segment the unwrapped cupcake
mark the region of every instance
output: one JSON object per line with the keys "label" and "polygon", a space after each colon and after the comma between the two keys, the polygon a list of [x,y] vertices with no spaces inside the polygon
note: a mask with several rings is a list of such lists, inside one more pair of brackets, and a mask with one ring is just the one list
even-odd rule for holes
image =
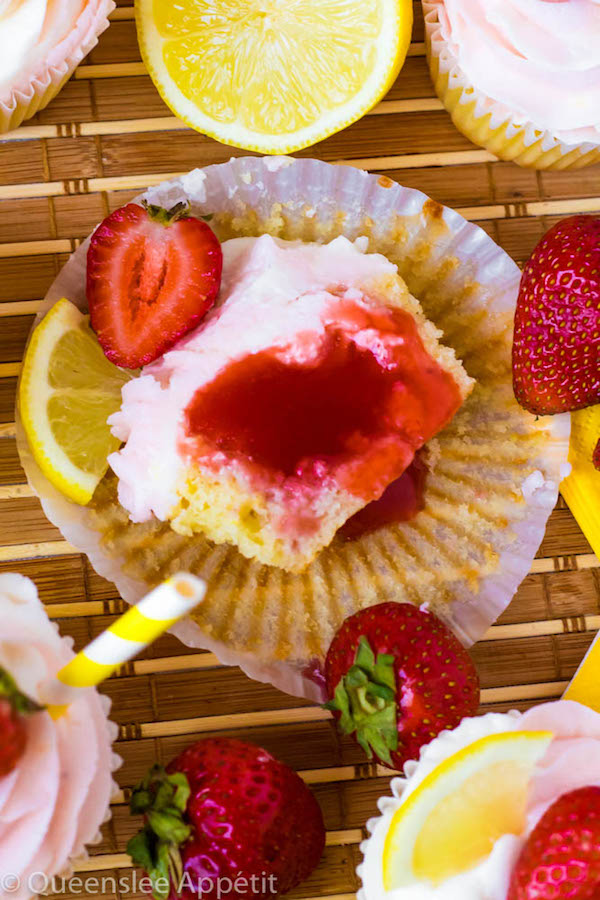
{"label": "unwrapped cupcake", "polygon": [[51,878],[69,872],[71,861],[84,855],[86,845],[98,843],[100,826],[109,818],[109,803],[115,789],[112,772],[121,762],[111,749],[118,730],[107,718],[110,702],[92,689],[83,692],[60,719],[54,721],[44,707],[45,684],[73,657],[70,641],[60,638],[55,626],[49,621],[32,582],[20,574],[0,575],[0,798],[0,899],[24,900],[45,891]]}
{"label": "unwrapped cupcake", "polygon": [[115,7],[113,0],[0,0],[0,133],[12,130],[46,106],[57,94],[82,60],[96,44],[98,37],[108,26],[108,17]]}
{"label": "unwrapped cupcake", "polygon": [[428,59],[436,92],[450,113],[457,128],[471,140],[501,158],[538,169],[562,169],[582,167],[600,160],[600,3],[596,0],[430,0],[423,0]]}
{"label": "unwrapped cupcake", "polygon": [[478,638],[500,614],[532,564],[566,463],[568,420],[537,420],[517,406],[512,389],[511,339],[519,269],[480,229],[419,193],[363,172],[311,160],[241,158],[161,184],[108,216],[65,267],[46,299],[24,357],[16,416],[22,462],[48,516],[131,603],[178,570],[192,571],[207,583],[206,599],[174,633],[290,693],[322,699],[322,665],[333,636],[347,616],[383,600],[428,604],[466,644]]}

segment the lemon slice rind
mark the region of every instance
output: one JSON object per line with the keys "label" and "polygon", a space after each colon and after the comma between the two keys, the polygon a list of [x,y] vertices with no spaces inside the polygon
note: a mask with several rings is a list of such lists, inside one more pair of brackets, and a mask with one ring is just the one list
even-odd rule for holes
{"label": "lemon slice rind", "polygon": [[[68,299],[58,301],[34,330],[25,355],[18,390],[19,413],[32,455],[44,475],[67,498],[81,505],[87,504],[108,467],[107,455],[119,446],[119,442],[113,438],[102,414],[103,422],[92,422],[92,406],[115,411],[120,403],[120,387],[133,375],[112,365],[103,355],[86,317]],[[100,441],[106,447],[101,459],[95,458],[93,467],[88,471],[75,464],[58,439],[49,416],[50,405],[63,399],[68,409],[70,395],[75,401],[85,399],[86,393],[90,400],[90,420],[60,423],[62,431],[71,431],[73,438],[85,438],[86,430],[97,435],[100,428]],[[53,359],[53,354],[59,342],[70,334],[76,336],[81,347],[89,350],[88,359],[82,360],[84,372],[88,366],[90,357],[96,360],[99,375],[87,385],[76,386],[70,385],[69,361]],[[58,372],[58,383],[51,384],[51,370]],[[65,384],[60,384],[62,364]]]}

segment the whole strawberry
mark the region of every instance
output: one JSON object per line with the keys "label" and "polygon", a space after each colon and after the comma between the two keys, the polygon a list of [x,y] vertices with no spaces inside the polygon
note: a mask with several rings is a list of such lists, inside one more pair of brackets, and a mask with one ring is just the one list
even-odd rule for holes
{"label": "whole strawberry", "polygon": [[130,806],[133,813],[143,813],[146,821],[143,831],[129,842],[128,850],[134,862],[146,870],[152,880],[155,897],[163,900],[170,895],[186,898],[213,897],[225,900],[247,894],[259,900],[287,892],[306,879],[319,862],[324,849],[325,835],[322,814],[314,797],[298,775],[262,748],[230,738],[204,739],[189,747],[165,769],[156,765],[133,793]]}
{"label": "whole strawberry", "polygon": [[513,350],[513,382],[516,399],[526,409],[538,415],[559,413],[583,408],[600,402],[600,217],[580,215],[562,220],[547,233],[535,249],[523,272],[516,311]]}
{"label": "whole strawberry", "polygon": [[25,751],[27,739],[27,726],[26,721],[28,714],[41,710],[39,706],[19,691],[12,677],[4,670],[0,668],[0,778],[7,775],[15,769]]}
{"label": "whole strawberry", "polygon": [[513,872],[507,900],[598,900],[600,896],[600,786],[590,786],[573,791],[562,796],[546,811],[530,835],[523,849]]}
{"label": "whole strawberry", "polygon": [[87,295],[91,324],[108,359],[116,365],[127,368],[137,368],[153,361],[172,347],[176,341],[198,324],[215,302],[220,286],[222,267],[222,253],[219,241],[205,222],[189,215],[189,207],[181,202],[168,211],[157,206],[131,203],[110,214],[92,235],[87,257]]}
{"label": "whole strawberry", "polygon": [[386,602],[363,610],[346,619],[330,646],[325,663],[325,671],[328,694],[331,699],[327,707],[336,713],[342,733],[352,734],[371,759],[373,755],[385,765],[401,770],[407,760],[418,759],[420,748],[443,730],[455,727],[464,716],[475,715],[479,705],[479,679],[473,663],[467,652],[444,623],[432,614],[407,603]]}

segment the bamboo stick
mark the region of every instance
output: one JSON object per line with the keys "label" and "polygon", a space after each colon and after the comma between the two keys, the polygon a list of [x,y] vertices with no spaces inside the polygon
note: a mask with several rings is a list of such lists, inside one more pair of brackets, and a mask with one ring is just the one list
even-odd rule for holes
{"label": "bamboo stick", "polygon": [[10,500],[34,497],[35,493],[31,487],[27,484],[17,484],[15,485],[0,485],[0,501],[5,500]]}
{"label": "bamboo stick", "polygon": [[[140,738],[162,738],[221,731],[294,724],[307,724],[330,720],[330,713],[320,707],[305,706],[303,707],[214,716],[208,716],[157,722],[140,723],[136,728]],[[569,681],[554,681],[541,683],[514,685],[483,689],[481,693],[481,701],[483,705],[547,699],[551,699],[561,696]]]}
{"label": "bamboo stick", "polygon": [[74,249],[71,240],[59,239],[50,239],[48,240],[29,241],[6,243],[0,243],[0,258],[20,257],[41,255],[55,253],[69,253]]}
{"label": "bamboo stick", "polygon": [[108,78],[129,77],[133,76],[148,75],[147,70],[143,62],[126,62],[122,63],[98,64],[95,65],[89,64],[79,66],[75,71],[73,77],[78,80]]}
{"label": "bamboo stick", "polygon": [[0,424],[0,438],[14,438],[16,435],[16,426],[14,422]]}
{"label": "bamboo stick", "polygon": [[39,300],[26,300],[24,301],[10,301],[0,302],[0,317],[3,317],[36,314],[42,306],[43,301]]}
{"label": "bamboo stick", "polygon": [[139,737],[146,738],[167,737],[199,733],[267,726],[288,725],[296,723],[305,724],[330,720],[332,714],[320,707],[305,707],[214,716],[208,716],[160,722],[151,722],[139,724]]}
{"label": "bamboo stick", "polygon": [[21,367],[21,362],[8,362],[6,363],[0,363],[0,378],[16,377],[19,375]]}
{"label": "bamboo stick", "polygon": [[73,554],[80,555],[80,551],[68,542],[63,540],[50,541],[17,545],[10,545],[0,546],[0,562],[8,561],[12,562],[15,561],[41,557],[46,558]]}

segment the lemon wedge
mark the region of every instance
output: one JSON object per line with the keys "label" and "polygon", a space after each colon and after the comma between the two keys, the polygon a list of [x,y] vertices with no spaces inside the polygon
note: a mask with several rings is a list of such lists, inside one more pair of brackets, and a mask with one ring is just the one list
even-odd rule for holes
{"label": "lemon wedge", "polygon": [[144,61],[161,96],[175,114],[192,127],[224,143],[268,154],[286,154],[315,143],[359,119],[383,97],[392,85],[406,57],[412,29],[412,0],[177,0],[135,0],[139,42]]}
{"label": "lemon wedge", "polygon": [[50,311],[36,328],[26,351],[19,387],[19,404],[22,421],[32,453],[40,468],[55,487],[70,499],[80,504],[87,504],[108,467],[107,456],[121,445],[111,434],[107,422],[108,416],[120,407],[122,385],[132,377],[132,373],[121,370],[107,360],[85,316],[69,300],[61,299]]}
{"label": "lemon wedge", "polygon": [[545,753],[553,737],[551,732],[522,732],[495,733],[476,741],[443,762],[421,782],[396,811],[386,837],[383,856],[383,877],[386,891],[423,881],[436,885],[474,866],[490,853],[496,840],[505,834],[521,834],[525,826],[528,785],[536,765]]}

